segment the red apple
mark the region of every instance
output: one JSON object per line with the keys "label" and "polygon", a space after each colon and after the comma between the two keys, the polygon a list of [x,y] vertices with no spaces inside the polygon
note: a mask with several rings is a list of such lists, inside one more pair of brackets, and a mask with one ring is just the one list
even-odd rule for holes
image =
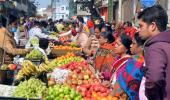
{"label": "red apple", "polygon": [[17,65],[13,64],[9,64],[8,67],[10,70],[16,70],[17,69]]}
{"label": "red apple", "polygon": [[80,69],[76,69],[76,73],[79,73],[77,74],[81,73],[81,70]]}
{"label": "red apple", "polygon": [[88,75],[92,75],[92,72],[88,69],[86,69],[85,73]]}
{"label": "red apple", "polygon": [[85,92],[86,97],[90,98],[92,94],[88,91]]}
{"label": "red apple", "polygon": [[83,74],[81,72],[78,76],[78,77],[81,81],[83,78]]}
{"label": "red apple", "polygon": [[108,93],[101,93],[101,96],[104,97],[108,96]]}
{"label": "red apple", "polygon": [[83,84],[88,84],[88,81],[87,80],[83,80]]}
{"label": "red apple", "polygon": [[101,86],[100,90],[103,94],[104,93],[108,90],[106,88],[102,87]]}

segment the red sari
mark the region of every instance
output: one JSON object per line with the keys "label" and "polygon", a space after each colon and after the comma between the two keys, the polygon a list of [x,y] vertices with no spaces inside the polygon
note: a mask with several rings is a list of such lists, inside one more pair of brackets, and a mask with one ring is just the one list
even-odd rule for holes
{"label": "red sari", "polygon": [[94,58],[95,70],[96,70],[101,73],[105,72],[109,72],[112,68],[112,65],[115,60],[116,56],[114,53],[114,44],[109,44],[107,43],[105,44],[98,49]]}

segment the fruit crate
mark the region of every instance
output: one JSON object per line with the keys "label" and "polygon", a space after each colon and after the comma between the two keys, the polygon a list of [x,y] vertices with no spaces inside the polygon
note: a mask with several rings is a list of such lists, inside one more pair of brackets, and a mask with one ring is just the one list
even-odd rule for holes
{"label": "fruit crate", "polygon": [[82,51],[80,50],[70,50],[56,49],[52,49],[51,52],[51,54],[56,55],[54,56],[59,57],[65,55],[69,52],[77,53]]}
{"label": "fruit crate", "polygon": [[0,84],[11,85],[12,85],[14,78],[14,71],[12,70],[1,70],[0,68]]}

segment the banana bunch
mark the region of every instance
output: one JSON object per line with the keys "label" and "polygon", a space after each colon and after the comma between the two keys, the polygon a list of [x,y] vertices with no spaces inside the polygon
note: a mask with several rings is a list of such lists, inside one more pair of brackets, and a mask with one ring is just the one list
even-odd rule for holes
{"label": "banana bunch", "polygon": [[38,70],[40,73],[43,72],[48,72],[49,71],[49,67],[44,63],[41,63],[38,68]]}
{"label": "banana bunch", "polygon": [[22,79],[26,76],[30,77],[28,76],[34,76],[38,75],[43,72],[48,72],[52,69],[44,63],[42,63],[38,66],[34,65],[31,61],[27,60],[24,60],[22,69],[19,71],[16,77],[17,81],[18,80]]}
{"label": "banana bunch", "polygon": [[23,67],[22,68],[18,73],[17,77],[15,78],[20,79],[21,79],[25,76],[27,76],[36,75],[38,71],[37,66],[32,63],[31,61],[27,60],[26,59],[23,63]]}
{"label": "banana bunch", "polygon": [[18,80],[23,79],[24,78],[24,74],[22,70],[20,70],[17,75],[16,78]]}

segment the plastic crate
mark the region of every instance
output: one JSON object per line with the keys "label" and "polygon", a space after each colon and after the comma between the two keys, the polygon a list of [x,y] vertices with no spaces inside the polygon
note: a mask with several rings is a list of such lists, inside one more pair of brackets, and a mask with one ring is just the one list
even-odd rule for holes
{"label": "plastic crate", "polygon": [[14,71],[12,70],[0,70],[0,84],[11,85],[13,84],[14,76]]}

